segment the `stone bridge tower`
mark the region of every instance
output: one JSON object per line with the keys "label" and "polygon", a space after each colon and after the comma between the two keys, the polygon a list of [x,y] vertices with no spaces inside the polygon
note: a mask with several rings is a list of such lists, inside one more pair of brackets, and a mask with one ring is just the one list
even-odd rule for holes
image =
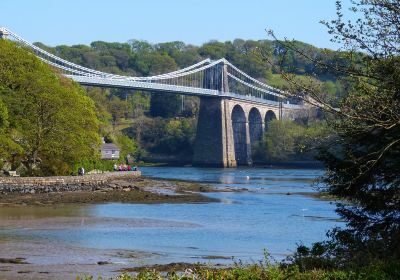
{"label": "stone bridge tower", "polygon": [[203,83],[205,88],[218,90],[222,93],[220,97],[200,97],[200,107],[194,151],[193,166],[214,167],[235,167],[239,165],[252,165],[251,147],[255,142],[260,140],[270,120],[281,117],[281,110],[280,106],[274,106],[248,101],[238,100],[234,98],[224,96],[223,92],[229,92],[227,69],[226,63],[219,63],[215,70],[211,69],[203,76]]}

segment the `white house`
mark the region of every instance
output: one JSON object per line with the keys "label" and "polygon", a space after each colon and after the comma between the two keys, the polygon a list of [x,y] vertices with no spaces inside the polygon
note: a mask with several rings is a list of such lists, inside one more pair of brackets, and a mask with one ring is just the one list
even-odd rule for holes
{"label": "white house", "polygon": [[101,159],[106,160],[115,160],[119,158],[120,151],[118,147],[114,144],[110,143],[103,143],[101,147]]}

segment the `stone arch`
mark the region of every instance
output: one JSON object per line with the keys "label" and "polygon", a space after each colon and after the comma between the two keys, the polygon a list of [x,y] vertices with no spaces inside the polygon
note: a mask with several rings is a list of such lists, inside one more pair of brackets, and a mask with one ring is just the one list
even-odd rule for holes
{"label": "stone arch", "polygon": [[243,109],[240,105],[235,105],[232,111],[231,117],[232,121],[233,136],[234,140],[234,144],[235,158],[238,165],[248,164],[247,153],[246,129],[246,117],[245,113]]}
{"label": "stone arch", "polygon": [[268,130],[269,124],[271,121],[277,119],[276,115],[272,110],[268,110],[265,116],[265,130]]}
{"label": "stone arch", "polygon": [[250,141],[251,145],[261,140],[262,135],[263,131],[262,124],[262,119],[260,111],[256,108],[254,107],[250,109],[248,121],[249,119],[249,127]]}

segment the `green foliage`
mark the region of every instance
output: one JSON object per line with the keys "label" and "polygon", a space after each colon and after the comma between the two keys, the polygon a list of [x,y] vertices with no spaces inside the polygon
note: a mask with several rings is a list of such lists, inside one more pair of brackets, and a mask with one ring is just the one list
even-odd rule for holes
{"label": "green foliage", "polygon": [[[48,47],[40,43],[35,43],[46,50],[72,62],[101,71],[124,75],[139,76],[147,76],[176,70],[193,64],[205,58],[218,59],[224,57],[237,66],[252,76],[273,86],[284,89],[289,89],[289,84],[279,74],[281,70],[291,68],[298,69],[295,74],[297,79],[302,80],[307,75],[312,75],[324,90],[333,104],[337,104],[336,98],[344,96],[344,87],[342,81],[331,75],[326,71],[319,70],[313,64],[298,53],[293,51],[287,53],[284,63],[277,64],[284,51],[277,42],[265,40],[248,40],[236,39],[226,42],[210,41],[199,47],[185,44],[179,41],[154,44],[145,41],[131,40],[127,43],[111,43],[100,41],[93,42],[88,46],[83,45]],[[181,97],[175,94],[132,92],[125,89],[107,89],[87,88],[88,96],[94,101],[101,135],[114,137],[131,123],[136,127],[132,129],[139,132],[137,140],[139,155],[145,150],[152,152],[171,154],[176,150],[176,143],[186,143],[183,154],[191,155],[193,133],[195,129],[196,121],[192,123],[192,129],[179,129],[188,135],[183,136],[175,131],[171,133],[167,131],[165,123],[161,123],[163,137],[156,140],[151,139],[157,134],[137,124],[147,116],[166,118],[190,118],[187,122],[192,122],[191,118],[196,117],[199,110],[199,99],[195,97]],[[340,53],[317,48],[301,42],[295,42],[298,48],[308,54],[331,62],[345,63]],[[265,147],[260,147],[260,153],[256,152],[256,157],[263,158],[265,153]],[[282,159],[289,158],[293,155],[289,150],[282,154]],[[307,125],[310,118],[305,118],[303,122]],[[173,146],[169,148],[165,147],[168,143]],[[297,154],[297,147],[293,153]],[[276,152],[274,158],[279,157]],[[161,128],[155,125],[150,127]],[[148,144],[145,139],[150,139]]]}
{"label": "green foliage", "polygon": [[[323,82],[323,86],[329,96],[340,97],[344,95],[344,89],[341,81],[327,71],[319,69],[297,52],[291,51],[285,53],[277,42],[262,40],[257,41],[237,39],[233,41],[222,42],[214,41],[208,42],[199,47],[188,45],[178,41],[155,44],[151,44],[145,41],[131,40],[127,43],[110,43],[99,41],[94,42],[89,46],[80,45],[70,46],[58,46],[54,48],[47,47],[42,44],[36,43],[49,51],[66,59],[84,66],[112,73],[137,76],[145,76],[164,73],[191,65],[205,58],[218,59],[224,57],[244,71],[254,77],[267,82],[271,85],[285,90],[289,86],[279,74],[282,69],[296,69],[296,76],[309,75],[316,77],[318,81]],[[180,110],[181,100],[177,95],[151,94],[151,116],[176,117],[189,114]],[[107,98],[110,102],[109,106],[104,106],[112,116],[115,123],[119,117],[138,117],[137,112],[133,112],[136,103],[123,104],[113,97],[116,96],[123,101],[127,101],[126,95],[130,96],[131,92],[124,90],[106,90]],[[301,42],[296,42],[296,48],[314,57],[320,58],[324,61],[341,64],[346,63],[342,56],[339,52],[317,48]],[[273,63],[279,61],[284,52],[286,61],[272,66],[268,61]],[[190,115],[198,111],[198,104],[196,108],[191,109]]]}
{"label": "green foliage", "polygon": [[124,132],[139,143],[142,147],[151,152],[159,154],[174,155],[174,154],[191,156],[193,152],[193,148],[195,135],[196,132],[195,119],[188,119],[184,118],[180,119],[144,118],[141,118],[134,122],[131,127],[124,130]]}
{"label": "green foliage", "polygon": [[[220,269],[198,264],[194,265],[190,268],[180,271],[173,270],[166,273],[161,273],[153,269],[146,269],[134,275],[130,275],[127,273],[122,274],[115,278],[119,280],[151,280],[155,279],[164,280],[193,280],[197,279],[216,280],[282,280],[286,279],[301,280],[359,280],[363,279],[370,280],[390,280],[399,279],[400,276],[399,263],[393,262],[389,263],[377,262],[361,269],[313,269],[302,271],[298,265],[285,265],[273,264],[268,261],[257,264],[246,264],[236,263],[233,267]],[[94,279],[89,276],[83,279]],[[75,279],[82,279],[78,277]]]}
{"label": "green foliage", "polygon": [[324,123],[315,123],[307,127],[291,120],[273,120],[268,125],[267,131],[264,136],[261,142],[256,144],[253,155],[256,160],[270,161],[274,162],[279,161],[289,161],[314,160],[317,154],[317,148],[323,143],[330,132]]}
{"label": "green foliage", "polygon": [[94,158],[92,159],[79,159],[81,160],[75,162],[71,170],[71,174],[78,175],[78,168],[83,167],[87,173],[88,172],[93,170],[108,171],[113,171],[114,165],[115,164],[119,162],[116,160],[102,160],[99,158]]}
{"label": "green foliage", "polygon": [[135,141],[131,138],[121,133],[115,136],[114,142],[120,149],[120,160],[123,160],[129,157],[133,159],[136,159],[138,151],[138,147]]}
{"label": "green foliage", "polygon": [[[99,143],[98,128],[98,122],[95,112],[94,103],[89,99],[78,85],[54,73],[50,67],[31,54],[11,42],[4,40],[0,40],[0,98],[7,108],[9,125],[2,137],[7,139],[2,146],[1,154],[10,154],[5,157],[19,158],[28,168],[30,174],[40,174],[44,175],[57,174],[68,174],[76,161],[83,158],[95,158]],[[4,118],[6,110],[1,109]]]}
{"label": "green foliage", "polygon": [[264,141],[265,141],[268,157],[271,161],[282,160],[287,160],[295,155],[298,148],[297,142],[296,141],[298,137],[303,134],[303,127],[290,120],[285,120],[281,121],[273,120],[268,125],[267,133],[265,135]]}
{"label": "green foliage", "polygon": [[113,122],[116,122],[119,118],[123,118],[125,115],[126,108],[128,104],[129,103],[125,102],[116,96],[112,96],[109,101],[109,111],[111,114]]}
{"label": "green foliage", "polygon": [[193,128],[193,122],[187,119],[182,119],[178,120],[170,120],[166,123],[164,136],[160,139],[159,148],[160,150],[170,154],[181,153],[183,149],[190,150],[194,142],[195,132]]}
{"label": "green foliage", "polygon": [[225,57],[227,51],[224,43],[216,41],[211,41],[211,42],[204,44],[199,50],[199,54],[204,57],[209,57],[212,59],[219,59]]}
{"label": "green foliage", "polygon": [[134,94],[128,96],[128,100],[130,104],[131,112],[127,117],[136,118],[143,116],[150,108],[150,96],[139,92],[135,92]]}
{"label": "green foliage", "polygon": [[8,118],[9,118],[8,114],[8,110],[7,108],[1,99],[0,100],[0,131],[2,131],[7,128],[8,128],[9,124]]}
{"label": "green foliage", "polygon": [[[354,0],[350,11],[354,12],[359,19],[355,21],[345,21],[341,2],[337,1],[337,19],[325,23],[334,40],[342,45],[348,51],[339,53],[341,58],[327,61],[320,58],[315,60],[306,53],[303,57],[313,63],[317,73],[326,72],[327,76],[334,75],[341,77],[347,91],[339,103],[340,110],[333,109],[330,102],[319,98],[321,91],[334,93],[333,85],[325,83],[322,87],[315,87],[309,83],[298,83],[287,74],[288,82],[293,85],[292,93],[304,92],[319,103],[322,108],[336,118],[329,125],[335,132],[334,137],[321,150],[319,158],[326,165],[326,172],[321,181],[321,189],[338,198],[337,212],[347,223],[346,227],[333,229],[328,234],[329,240],[322,243],[323,255],[316,255],[310,250],[297,255],[299,261],[308,261],[309,267],[327,264],[337,267],[367,267],[378,262],[386,264],[400,261],[400,182],[399,178],[400,160],[400,25],[398,19],[400,0]],[[299,47],[294,43],[284,42],[285,47],[295,54]],[[376,277],[372,266],[371,273],[365,277]],[[340,95],[336,87],[336,96]]]}
{"label": "green foliage", "polygon": [[172,117],[178,116],[181,108],[181,99],[179,95],[175,94],[157,93],[153,93],[152,96],[150,106],[150,114],[155,117],[171,118]]}
{"label": "green foliage", "polygon": [[[337,213],[347,221],[347,229],[336,229],[330,232],[331,240],[328,244],[331,253],[339,263],[365,265],[371,262],[400,259],[400,183],[399,178],[400,160],[400,53],[399,48],[400,24],[396,19],[400,2],[395,0],[387,1],[355,1],[354,8],[362,14],[362,18],[356,23],[343,24],[341,16],[327,25],[332,32],[336,32],[336,39],[352,49],[362,49],[366,52],[361,61],[361,68],[353,64],[349,67],[340,69],[344,73],[353,73],[350,77],[351,85],[348,94],[341,103],[340,121],[332,123],[338,135],[334,143],[338,147],[335,152],[329,147],[321,155],[329,170],[323,180],[331,194],[352,203],[338,203]],[[338,15],[341,15],[341,5],[338,3]]]}
{"label": "green foliage", "polygon": [[101,135],[105,135],[109,134],[112,130],[112,124],[111,126],[112,119],[112,115],[109,109],[108,95],[108,91],[98,88],[88,88],[87,90],[87,94],[94,102],[96,110],[95,109],[97,118],[99,121],[100,133]]}

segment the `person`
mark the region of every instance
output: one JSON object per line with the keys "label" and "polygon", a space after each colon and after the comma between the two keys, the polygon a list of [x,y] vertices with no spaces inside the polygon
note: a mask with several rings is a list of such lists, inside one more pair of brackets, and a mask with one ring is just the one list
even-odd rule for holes
{"label": "person", "polygon": [[118,168],[116,163],[114,163],[113,168],[114,171],[118,171]]}
{"label": "person", "polygon": [[132,170],[131,165],[128,165],[128,171],[131,171]]}
{"label": "person", "polygon": [[83,176],[85,172],[84,168],[83,167],[79,167],[78,170],[78,175]]}

